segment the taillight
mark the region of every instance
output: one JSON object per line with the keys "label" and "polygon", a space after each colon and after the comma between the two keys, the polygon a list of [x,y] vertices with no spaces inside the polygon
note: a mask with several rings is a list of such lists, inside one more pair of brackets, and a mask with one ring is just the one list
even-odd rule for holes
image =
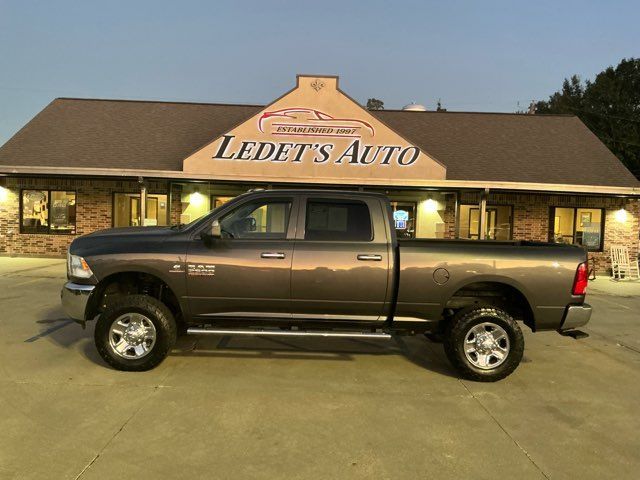
{"label": "taillight", "polygon": [[588,284],[588,266],[586,261],[578,265],[573,284],[572,293],[574,295],[585,295]]}

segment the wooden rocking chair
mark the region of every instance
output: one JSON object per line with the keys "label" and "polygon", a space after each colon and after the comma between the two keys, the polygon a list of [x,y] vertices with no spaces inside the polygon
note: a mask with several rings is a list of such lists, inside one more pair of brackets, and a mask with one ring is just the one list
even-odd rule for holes
{"label": "wooden rocking chair", "polygon": [[628,279],[640,279],[640,271],[637,260],[631,263],[628,248],[624,246],[611,246],[610,250],[612,271],[612,279],[619,280],[623,278]]}

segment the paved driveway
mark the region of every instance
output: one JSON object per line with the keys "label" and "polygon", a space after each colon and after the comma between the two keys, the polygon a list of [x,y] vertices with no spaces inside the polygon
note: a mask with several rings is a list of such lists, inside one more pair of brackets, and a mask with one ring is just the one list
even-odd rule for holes
{"label": "paved driveway", "polygon": [[93,325],[84,330],[66,320],[59,306],[59,289],[64,280],[64,260],[0,259],[0,478],[56,479],[156,478],[292,478],[307,479],[348,478],[565,479],[640,478],[640,286],[625,286],[624,297],[610,294],[618,287],[602,277],[593,283],[589,300],[596,309],[587,339],[577,341],[554,333],[526,334],[525,360],[514,375],[494,385],[460,381],[445,360],[441,346],[416,337],[397,342],[335,339],[183,338],[174,352],[159,368],[147,373],[122,373],[106,367],[92,345]]}

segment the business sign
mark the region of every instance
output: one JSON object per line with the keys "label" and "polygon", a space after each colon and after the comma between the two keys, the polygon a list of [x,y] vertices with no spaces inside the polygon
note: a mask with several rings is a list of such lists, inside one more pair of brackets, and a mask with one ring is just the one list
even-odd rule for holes
{"label": "business sign", "polygon": [[[224,135],[212,158],[218,160],[240,160],[276,162],[308,162],[319,163],[332,162],[336,164],[347,163],[363,165],[379,164],[386,165],[393,163],[403,166],[409,166],[415,163],[421,152],[416,146],[390,145],[376,145],[368,143],[375,135],[375,128],[368,122],[353,118],[337,118],[315,109],[300,107],[294,107],[264,112],[260,115],[257,122],[257,128],[260,133],[267,133],[274,137],[283,137],[282,141],[275,138],[271,141],[243,140],[233,135]],[[340,149],[335,139],[349,139],[348,144]]]}
{"label": "business sign", "polygon": [[394,220],[399,221],[408,221],[409,219],[409,212],[405,210],[402,210],[398,209],[400,210],[396,210],[393,212],[393,216]]}
{"label": "business sign", "polygon": [[252,117],[202,148],[184,160],[183,169],[185,173],[210,174],[215,178],[226,179],[327,183],[359,183],[366,181],[376,184],[403,184],[403,180],[432,179],[445,179],[446,168],[391,129],[339,90],[336,77],[316,77],[298,76],[298,86]]}
{"label": "business sign", "polygon": [[403,230],[407,228],[407,221],[405,220],[395,220],[395,229],[399,230]]}
{"label": "business sign", "polygon": [[398,209],[393,212],[393,217],[395,225],[395,229],[399,230],[403,230],[407,228],[407,223],[409,219],[409,212],[405,210]]}

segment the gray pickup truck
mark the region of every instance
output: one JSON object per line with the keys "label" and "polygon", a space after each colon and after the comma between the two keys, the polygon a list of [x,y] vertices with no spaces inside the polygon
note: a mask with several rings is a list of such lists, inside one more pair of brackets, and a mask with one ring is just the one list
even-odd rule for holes
{"label": "gray pickup truck", "polygon": [[246,193],[185,226],[108,229],[79,237],[70,246],[68,257],[68,280],[61,292],[63,306],[70,317],[82,323],[98,317],[95,332],[96,348],[107,363],[120,370],[141,371],[156,367],[172,349],[178,334],[263,335],[390,338],[395,335],[425,334],[430,339],[443,342],[446,355],[463,377],[481,381],[496,381],[515,371],[523,355],[524,341],[518,320],[534,331],[554,330],[565,333],[589,322],[591,307],[584,303],[588,276],[586,252],[580,247],[520,241],[397,240],[390,205],[386,196],[371,193],[318,190],[271,190]]}

